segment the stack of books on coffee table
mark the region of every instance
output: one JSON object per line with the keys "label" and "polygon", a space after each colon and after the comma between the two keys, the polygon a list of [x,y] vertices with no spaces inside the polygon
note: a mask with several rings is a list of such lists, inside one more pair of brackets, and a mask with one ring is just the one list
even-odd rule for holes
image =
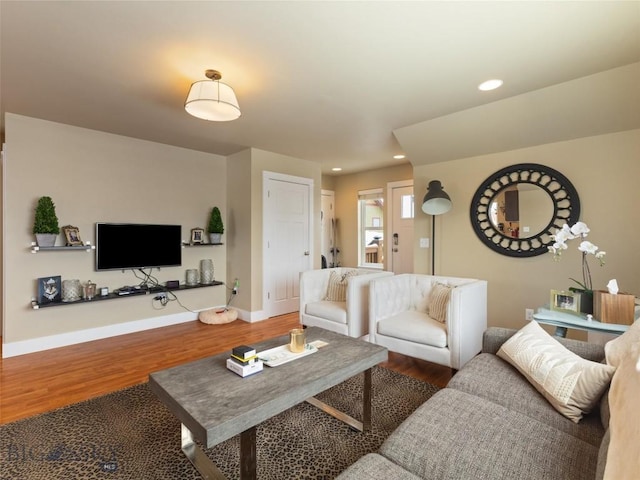
{"label": "stack of books on coffee table", "polygon": [[259,372],[263,370],[263,363],[257,356],[256,350],[252,347],[244,345],[233,347],[231,354],[226,363],[228,369],[242,377],[245,377]]}

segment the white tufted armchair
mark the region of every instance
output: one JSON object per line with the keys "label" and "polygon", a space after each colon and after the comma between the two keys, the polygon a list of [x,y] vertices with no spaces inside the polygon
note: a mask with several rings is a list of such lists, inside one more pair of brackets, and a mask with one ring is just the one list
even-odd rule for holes
{"label": "white tufted armchair", "polygon": [[[334,268],[304,271],[300,275],[300,307],[299,311],[301,323],[307,326],[317,326],[331,331],[358,338],[366,335],[368,331],[369,283],[372,279],[393,275],[393,272],[352,268],[338,267]],[[355,272],[346,281],[346,289],[344,301],[327,300],[330,276],[332,272],[343,275],[348,272]]]}
{"label": "white tufted armchair", "polygon": [[[374,279],[370,284],[369,303],[369,341],[386,347],[391,351],[422,359],[458,370],[482,349],[482,336],[487,327],[487,282],[483,280],[414,274],[403,274],[387,278]],[[436,284],[443,284],[452,288],[438,287],[438,292],[448,291],[449,301],[441,304],[442,317],[440,322],[433,318],[435,309],[429,303],[438,296],[431,294]]]}

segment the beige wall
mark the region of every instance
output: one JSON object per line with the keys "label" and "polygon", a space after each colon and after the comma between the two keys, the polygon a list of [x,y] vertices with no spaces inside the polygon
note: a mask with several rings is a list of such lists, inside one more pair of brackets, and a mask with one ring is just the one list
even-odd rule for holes
{"label": "beige wall", "polygon": [[[358,191],[379,188],[383,188],[383,194],[386,202],[386,187],[389,182],[408,180],[413,179],[413,169],[410,163],[405,163],[397,166],[368,171],[366,172],[346,175],[335,177],[334,184],[338,238],[337,243],[340,253],[338,259],[341,266],[358,266],[358,230],[357,225],[358,211],[357,207]],[[386,229],[390,222],[384,222]],[[389,233],[385,231],[385,235],[388,239]]]}
{"label": "beige wall", "polygon": [[[49,195],[54,201],[60,225],[70,224],[78,227],[83,240],[95,243],[95,222],[126,222],[182,224],[183,240],[189,240],[191,227],[206,227],[210,209],[215,205],[220,206],[227,230],[230,226],[227,218],[226,157],[204,153],[11,114],[6,114],[4,251],[6,282],[4,290],[4,342],[12,342],[185,312],[176,302],[172,302],[163,310],[154,310],[150,296],[118,299],[93,304],[83,304],[35,310],[30,308],[30,299],[36,295],[36,278],[60,274],[65,279],[89,280],[112,289],[139,282],[130,271],[95,272],[93,252],[52,252],[30,253],[29,244],[35,240],[31,232],[35,204],[40,196]],[[182,267],[166,268],[154,274],[161,283],[174,278],[184,282],[186,268],[198,268],[201,258],[213,258],[216,279],[226,281],[226,246],[183,248]],[[211,287],[178,293],[180,301],[192,310],[222,305],[226,302],[225,287]]]}
{"label": "beige wall", "polygon": [[[560,262],[554,262],[551,255],[547,254],[531,258],[511,258],[493,252],[478,239],[472,229],[469,214],[471,199],[481,182],[501,168],[518,163],[537,163],[549,166],[563,173],[577,189],[581,202],[581,218],[592,230],[589,239],[607,253],[606,265],[601,268],[592,258],[590,263],[594,288],[603,288],[609,279],[616,278],[623,291],[640,295],[640,251],[637,247],[640,165],[640,129],[618,133],[578,139],[511,151],[422,166],[414,167],[415,192],[425,192],[429,180],[440,180],[453,202],[452,211],[436,218],[436,274],[482,278],[489,281],[489,325],[516,327],[524,325],[524,308],[535,308],[549,302],[549,289],[563,289],[572,286],[569,277],[581,277],[580,256],[576,245],[571,245]],[[430,273],[430,249],[416,249],[414,260],[415,272]],[[416,210],[415,236],[430,236],[431,217]]]}
{"label": "beige wall", "polygon": [[239,294],[231,301],[234,307],[247,311],[251,311],[251,300],[254,287],[250,280],[252,269],[251,261],[252,227],[251,163],[251,150],[248,149],[228,157],[227,178],[227,185],[232,185],[237,187],[227,189],[228,215],[228,227],[226,231],[227,253],[227,265],[228,277],[231,281],[237,278],[240,283]]}
{"label": "beige wall", "polygon": [[322,183],[322,187],[320,187],[324,190],[327,190],[334,191],[336,187],[335,188],[336,182],[338,177],[336,176],[322,175],[321,181]]}

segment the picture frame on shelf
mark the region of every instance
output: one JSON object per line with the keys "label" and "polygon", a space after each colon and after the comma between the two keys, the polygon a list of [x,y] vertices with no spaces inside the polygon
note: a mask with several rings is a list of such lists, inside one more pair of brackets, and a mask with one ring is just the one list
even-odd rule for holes
{"label": "picture frame on shelf", "polygon": [[576,314],[580,314],[580,295],[571,291],[557,290],[551,290],[550,299],[550,309],[556,311]]}
{"label": "picture frame on shelf", "polygon": [[83,246],[83,243],[80,237],[79,231],[78,227],[68,225],[61,227],[65,238],[66,246]]}
{"label": "picture frame on shelf", "polygon": [[204,242],[204,229],[200,228],[192,228],[191,231],[191,244],[197,245],[205,243]]}
{"label": "picture frame on shelf", "polygon": [[37,301],[39,304],[56,303],[61,302],[62,298],[61,292],[62,288],[61,280],[61,276],[51,276],[38,278],[37,282],[38,284],[38,292]]}

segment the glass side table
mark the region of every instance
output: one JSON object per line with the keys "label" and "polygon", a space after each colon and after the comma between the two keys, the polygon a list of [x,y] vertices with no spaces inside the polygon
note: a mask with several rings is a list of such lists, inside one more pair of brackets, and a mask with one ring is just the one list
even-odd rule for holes
{"label": "glass side table", "polygon": [[627,331],[629,325],[607,323],[603,323],[595,319],[589,320],[585,314],[573,314],[555,311],[550,309],[547,306],[539,308],[533,316],[534,320],[541,324],[551,325],[556,327],[555,336],[564,338],[569,328],[581,330],[619,335]]}

